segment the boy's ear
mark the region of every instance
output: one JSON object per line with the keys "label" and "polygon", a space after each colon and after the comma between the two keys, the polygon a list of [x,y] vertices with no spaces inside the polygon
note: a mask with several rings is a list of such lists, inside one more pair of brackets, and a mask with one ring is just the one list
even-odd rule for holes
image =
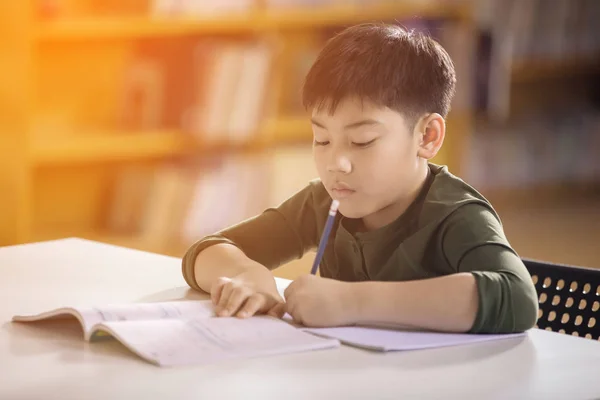
{"label": "boy's ear", "polygon": [[436,156],[442,146],[445,136],[445,120],[439,113],[432,113],[423,117],[415,127],[416,132],[414,132],[419,142],[418,145],[418,156],[428,160]]}

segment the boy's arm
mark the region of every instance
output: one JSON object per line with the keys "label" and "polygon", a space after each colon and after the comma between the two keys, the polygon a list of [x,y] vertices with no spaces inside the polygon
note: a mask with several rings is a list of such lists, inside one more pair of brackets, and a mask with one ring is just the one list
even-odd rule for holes
{"label": "boy's arm", "polygon": [[510,245],[499,222],[489,209],[479,205],[465,206],[451,221],[443,240],[444,252],[449,262],[460,273],[469,273],[476,279],[478,295],[478,306],[475,321],[470,331],[476,333],[499,333],[520,332],[534,327],[538,317],[538,296],[530,274],[519,256]]}
{"label": "boy's arm", "polygon": [[465,332],[469,331],[476,317],[478,306],[478,297],[475,280],[471,274],[454,274],[425,280],[402,282],[364,282],[349,284],[354,286],[351,290],[356,301],[356,312],[355,323],[369,325],[379,325],[417,328],[448,332]]}
{"label": "boy's arm", "polygon": [[[214,276],[229,277],[237,274],[247,266],[262,267],[271,270],[293,259],[299,258],[309,249],[315,246],[315,237],[317,231],[314,208],[322,194],[320,190],[322,185],[318,182],[313,182],[277,207],[268,209],[259,215],[197,241],[187,251],[182,260],[182,273],[189,286],[198,290],[206,289]],[[209,253],[198,255],[209,247],[220,244]]]}
{"label": "boy's arm", "polygon": [[519,256],[513,251],[505,237],[500,224],[489,210],[481,206],[464,206],[447,220],[441,241],[443,251],[449,263],[458,273],[425,280],[405,282],[368,282],[352,284],[351,292],[356,296],[357,322],[379,322],[412,326],[444,331],[482,333],[503,333],[524,331],[534,326],[537,319],[538,304],[536,291],[530,276]]}

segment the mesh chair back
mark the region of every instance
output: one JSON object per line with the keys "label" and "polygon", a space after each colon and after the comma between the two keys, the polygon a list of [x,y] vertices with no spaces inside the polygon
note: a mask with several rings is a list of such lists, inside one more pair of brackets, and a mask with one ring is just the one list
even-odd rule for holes
{"label": "mesh chair back", "polygon": [[523,260],[533,279],[539,298],[539,308],[538,319],[536,327],[591,339],[600,340],[600,270],[547,263],[533,260]]}

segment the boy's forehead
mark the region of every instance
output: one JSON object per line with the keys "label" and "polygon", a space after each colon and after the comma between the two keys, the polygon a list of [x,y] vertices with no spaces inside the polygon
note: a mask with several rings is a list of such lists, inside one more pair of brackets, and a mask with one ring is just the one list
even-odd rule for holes
{"label": "boy's forehead", "polygon": [[334,123],[348,123],[360,120],[373,119],[384,122],[394,120],[395,123],[399,120],[404,120],[404,116],[400,113],[387,107],[375,103],[367,99],[361,99],[355,98],[346,98],[336,103],[329,101],[322,101],[319,106],[312,108],[312,119],[320,121]]}
{"label": "boy's forehead", "polygon": [[372,115],[389,111],[388,107],[380,106],[367,99],[361,99],[354,97],[349,97],[336,102],[332,100],[324,100],[317,106],[312,109],[312,116],[330,119],[356,118],[362,116]]}

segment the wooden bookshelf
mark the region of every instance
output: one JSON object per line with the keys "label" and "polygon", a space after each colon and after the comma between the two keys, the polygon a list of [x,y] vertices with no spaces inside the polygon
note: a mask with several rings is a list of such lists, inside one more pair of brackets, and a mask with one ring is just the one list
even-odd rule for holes
{"label": "wooden bookshelf", "polygon": [[267,142],[274,144],[290,144],[303,143],[310,144],[312,141],[312,131],[309,116],[285,116],[275,120],[269,121],[265,124],[264,131],[264,136]]}
{"label": "wooden bookshelf", "polygon": [[576,57],[549,59],[525,60],[519,60],[514,62],[511,69],[511,79],[514,84],[523,83],[545,79],[551,79],[563,77],[568,77],[576,75],[587,75],[597,73],[600,69],[600,54],[583,57]]}
{"label": "wooden bookshelf", "polygon": [[[303,144],[308,145],[312,142],[311,126],[307,116],[289,116],[265,122],[264,128],[259,131],[252,143],[235,144],[226,142],[202,143],[186,133],[176,130],[133,132],[106,132],[77,136],[71,135],[55,138],[40,138],[32,141],[30,156],[34,164],[38,166],[64,164],[160,159],[182,156],[202,155],[204,153],[223,152],[229,149],[243,151],[261,151],[283,145]],[[468,122],[468,115],[459,112],[450,122],[452,130],[458,133],[471,128],[460,124]]]}
{"label": "wooden bookshelf", "polygon": [[579,202],[600,201],[600,187],[592,182],[566,182],[564,183],[541,183],[533,185],[508,188],[492,188],[488,189],[484,188],[480,189],[483,195],[491,201],[496,206],[506,209],[520,209],[526,207],[552,206],[563,205],[571,203],[576,207]]}
{"label": "wooden bookshelf", "polygon": [[307,30],[335,25],[345,25],[374,20],[389,20],[417,16],[424,19],[471,19],[471,8],[466,2],[455,4],[446,1],[438,2],[405,1],[401,2],[390,1],[367,7],[363,5],[341,5],[279,11],[252,11],[247,13],[205,18],[163,17],[142,16],[138,17],[101,17],[95,18],[85,17],[45,22],[41,24],[36,33],[37,38],[42,41],[52,41],[102,39],[137,39],[147,37],[155,37],[215,34],[224,33],[229,34],[249,32],[258,33],[270,32],[276,30]]}
{"label": "wooden bookshelf", "polygon": [[33,141],[31,148],[31,159],[37,166],[46,165],[85,162],[99,162],[173,157],[188,154],[193,152],[199,145],[190,137],[185,135],[178,131],[163,131],[161,132],[119,132],[99,133],[91,135],[69,136],[47,139],[41,138]]}
{"label": "wooden bookshelf", "polygon": [[303,116],[291,117],[268,121],[263,129],[256,134],[257,139],[249,143],[234,144],[226,142],[203,143],[186,133],[178,130],[131,132],[103,132],[81,135],[68,135],[46,138],[42,137],[32,140],[30,155],[33,163],[37,166],[78,163],[124,161],[171,158],[171,157],[200,155],[204,153],[222,152],[228,149],[246,151],[259,151],[274,147],[280,144],[310,144],[312,132],[307,117]]}
{"label": "wooden bookshelf", "polygon": [[[141,235],[107,231],[104,226],[110,192],[123,166],[151,165],[159,167],[172,161],[209,158],[216,155],[236,153],[268,153],[281,146],[311,143],[311,129],[308,116],[280,108],[276,93],[251,141],[233,142],[212,134],[212,141],[202,140],[202,134],[185,132],[172,122],[156,129],[132,130],[119,128],[120,111],[113,101],[120,97],[117,85],[135,57],[136,46],[154,39],[178,43],[210,37],[224,37],[232,41],[275,37],[287,46],[287,51],[276,55],[268,96],[287,84],[284,74],[293,64],[291,56],[299,43],[319,43],[326,29],[364,22],[399,21],[410,18],[451,20],[452,24],[472,29],[472,6],[468,2],[440,1],[374,1],[369,6],[339,5],[272,11],[257,8],[244,13],[200,18],[164,18],[126,13],[98,16],[86,11],[99,4],[94,0],[83,0],[76,2],[64,2],[80,10],[46,20],[40,18],[33,2],[3,2],[0,6],[0,55],[4,60],[0,65],[0,188],[0,246],[4,245],[74,236],[179,256],[184,249],[178,243],[146,243]],[[470,135],[471,110],[467,109],[453,114],[448,122],[454,131],[447,139],[447,147],[436,161],[453,164],[455,173],[460,165],[461,149]]]}

